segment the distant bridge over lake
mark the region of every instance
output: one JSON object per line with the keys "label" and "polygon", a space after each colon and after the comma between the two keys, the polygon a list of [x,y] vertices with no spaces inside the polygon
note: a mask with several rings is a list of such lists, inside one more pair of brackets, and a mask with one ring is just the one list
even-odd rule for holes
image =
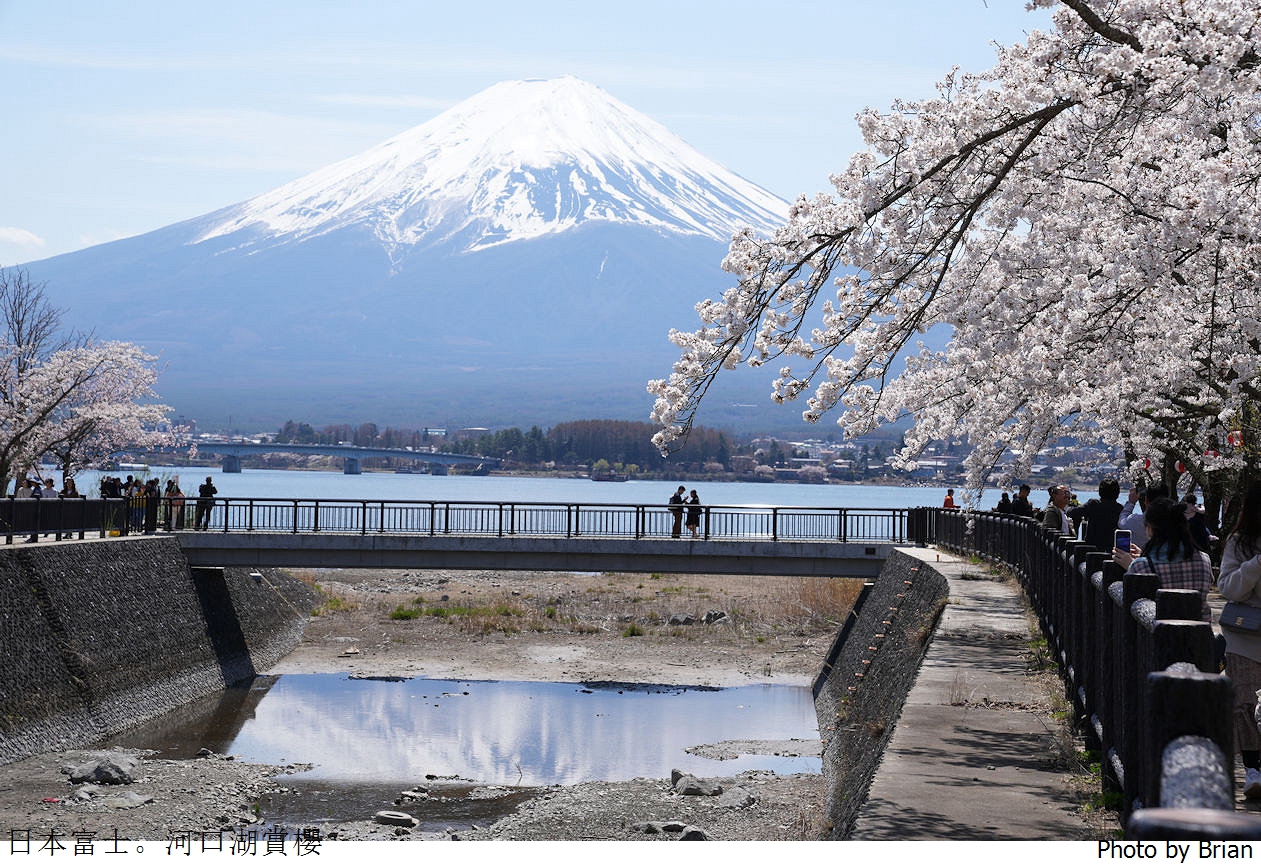
{"label": "distant bridge over lake", "polygon": [[240,473],[242,469],[241,458],[248,455],[271,453],[281,453],[341,457],[344,462],[344,474],[353,475],[362,474],[362,460],[373,458],[388,458],[401,459],[427,465],[431,474],[443,475],[450,466],[461,465],[494,467],[499,465],[499,459],[438,452],[419,451],[402,448],[378,448],[342,445],[283,443],[223,442],[208,441],[196,443],[197,453],[221,455],[223,473]]}

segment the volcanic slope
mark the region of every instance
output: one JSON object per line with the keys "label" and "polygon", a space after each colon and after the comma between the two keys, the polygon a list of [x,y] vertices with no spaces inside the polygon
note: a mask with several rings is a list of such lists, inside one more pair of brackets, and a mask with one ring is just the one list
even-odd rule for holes
{"label": "volcanic slope", "polygon": [[[662,126],[583,80],[567,78],[502,82],[380,145],[249,200],[142,235],[26,265],[73,323],[105,337],[135,341],[162,358],[161,396],[181,413],[203,420],[271,425],[289,418],[393,423],[540,424],[585,417],[646,418],[651,403],[644,381],[665,375],[677,352],[665,338],[670,328],[694,328],[696,300],[719,294],[734,282],[719,266],[731,235],[747,226],[764,233],[784,219],[787,203],[705,157]],[[743,401],[759,404],[764,382]],[[720,412],[701,423],[730,423]]]}

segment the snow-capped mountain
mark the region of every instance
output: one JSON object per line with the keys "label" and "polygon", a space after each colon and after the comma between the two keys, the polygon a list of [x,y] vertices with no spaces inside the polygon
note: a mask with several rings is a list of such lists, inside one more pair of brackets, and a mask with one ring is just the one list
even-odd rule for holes
{"label": "snow-capped mountain", "polygon": [[725,242],[738,227],[771,225],[783,217],[784,202],[701,155],[665,127],[622,104],[597,87],[570,76],[551,80],[501,82],[431,120],[363,153],[330,166],[215,215],[196,242],[250,230],[260,233],[253,244],[299,240],[357,224],[365,226],[390,250],[454,242],[463,252],[563,232],[590,221],[641,225],[663,232],[703,236]]}
{"label": "snow-capped mountain", "polygon": [[75,325],[106,337],[135,341],[163,358],[159,393],[180,412],[212,426],[227,421],[268,425],[296,417],[318,422],[375,420],[395,424],[543,424],[581,417],[646,418],[650,403],[644,381],[665,375],[676,352],[664,337],[671,327],[692,327],[694,302],[731,285],[719,267],[731,234],[748,225],[764,231],[783,220],[788,204],[701,155],[662,126],[585,82],[568,78],[502,82],[383,144],[239,204],[153,232],[26,265]]}

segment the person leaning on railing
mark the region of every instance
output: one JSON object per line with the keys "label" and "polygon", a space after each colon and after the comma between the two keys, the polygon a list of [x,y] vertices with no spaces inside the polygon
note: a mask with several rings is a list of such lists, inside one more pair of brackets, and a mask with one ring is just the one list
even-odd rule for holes
{"label": "person leaning on railing", "polygon": [[[1255,716],[1257,700],[1256,693],[1261,687],[1261,628],[1261,610],[1255,616],[1232,618],[1231,625],[1223,615],[1222,634],[1225,639],[1225,667],[1234,687],[1234,734],[1245,768],[1244,796],[1250,799],[1261,798],[1261,736]],[[1219,591],[1226,600],[1254,608],[1261,608],[1261,482],[1252,486],[1246,494],[1236,527],[1225,543],[1218,582]],[[1249,622],[1255,625],[1252,629],[1238,627]]]}
{"label": "person leaning on railing", "polygon": [[1212,564],[1208,556],[1195,546],[1191,536],[1183,505],[1168,498],[1161,498],[1150,502],[1144,515],[1148,538],[1148,545],[1142,549],[1132,543],[1129,551],[1113,549],[1113,560],[1126,568],[1128,574],[1156,574],[1161,589],[1192,589],[1199,592],[1201,603],[1201,619],[1208,622],[1212,616],[1207,597],[1213,582]]}

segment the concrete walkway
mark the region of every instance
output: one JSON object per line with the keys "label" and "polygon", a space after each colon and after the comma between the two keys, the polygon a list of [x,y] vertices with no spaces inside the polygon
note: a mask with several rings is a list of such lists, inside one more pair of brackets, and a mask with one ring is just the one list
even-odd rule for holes
{"label": "concrete walkway", "polygon": [[1057,763],[1057,734],[1063,724],[1052,719],[1046,688],[1028,674],[1031,633],[1019,587],[989,578],[986,569],[932,549],[904,550],[933,564],[949,581],[949,600],[850,837],[857,840],[1067,840],[1091,838],[1067,786],[1067,771]]}

